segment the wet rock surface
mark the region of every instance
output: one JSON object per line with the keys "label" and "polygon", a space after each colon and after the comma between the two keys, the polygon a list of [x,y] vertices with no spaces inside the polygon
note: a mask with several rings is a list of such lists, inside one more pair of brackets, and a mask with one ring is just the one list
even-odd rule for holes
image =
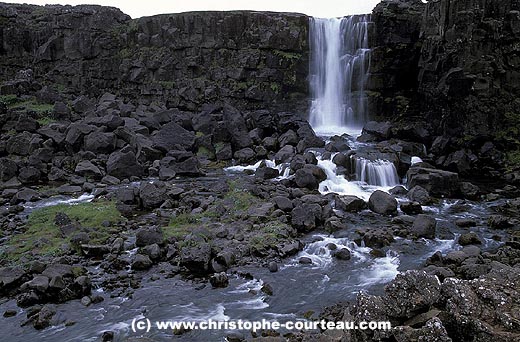
{"label": "wet rock surface", "polygon": [[[304,116],[307,103],[308,19],[305,15],[246,12],[185,13],[132,20],[116,9],[94,6],[60,6],[0,5],[0,30],[3,34],[0,112],[0,293],[5,327],[37,339],[53,338],[46,329],[53,326],[68,340],[72,330],[85,337],[106,340],[133,338],[115,324],[133,321],[128,312],[147,314],[163,306],[179,312],[178,305],[207,300],[203,309],[181,307],[196,318],[235,318],[253,311],[335,321],[388,320],[395,329],[388,331],[331,331],[286,335],[266,331],[258,340],[435,341],[513,341],[519,338],[519,176],[501,151],[516,145],[496,138],[497,127],[515,126],[515,70],[516,4],[487,3],[480,10],[472,0],[458,5],[443,0],[427,3],[404,1],[382,2],[374,12],[375,43],[368,97],[384,116],[366,124],[359,139],[343,135],[324,140],[316,135]],[[364,184],[356,162],[370,166],[383,160],[393,177],[376,184]],[[359,187],[356,194],[335,194],[335,186],[347,180]],[[488,53],[478,62],[462,46],[480,45]],[[221,338],[182,330],[183,337],[204,340]],[[98,323],[100,311],[110,325],[81,327],[88,319]],[[228,340],[250,340],[256,337],[247,332],[228,336]],[[473,34],[477,43],[467,41],[461,27]],[[502,45],[495,50],[492,33]],[[323,307],[346,299],[351,303]],[[33,69],[17,70],[22,63]],[[412,117],[420,120],[395,120]]]}

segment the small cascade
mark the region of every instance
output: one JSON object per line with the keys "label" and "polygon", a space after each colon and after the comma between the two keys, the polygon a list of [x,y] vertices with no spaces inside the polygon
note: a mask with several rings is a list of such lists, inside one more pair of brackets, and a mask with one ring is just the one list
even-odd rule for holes
{"label": "small cascade", "polygon": [[376,160],[372,161],[367,159],[353,156],[351,159],[357,180],[374,186],[389,187],[399,185],[400,183],[396,167],[393,163],[387,160]]}
{"label": "small cascade", "polygon": [[365,90],[370,68],[370,51],[368,43],[368,28],[370,21],[370,15],[323,19],[319,18],[312,18],[310,24],[311,63],[310,68],[310,85],[312,96],[309,121],[315,131],[324,134],[360,131],[367,118]]}

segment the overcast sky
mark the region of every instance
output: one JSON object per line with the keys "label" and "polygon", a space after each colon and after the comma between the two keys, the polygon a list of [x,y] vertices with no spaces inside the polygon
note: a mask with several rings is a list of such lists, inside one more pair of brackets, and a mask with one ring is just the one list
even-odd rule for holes
{"label": "overcast sky", "polygon": [[85,4],[95,4],[118,7],[124,12],[134,18],[165,13],[175,13],[188,11],[209,10],[247,10],[270,11],[295,12],[304,13],[308,15],[320,17],[334,17],[352,14],[361,14],[370,13],[380,0],[248,0],[137,0],[24,0],[10,0],[1,2],[16,3],[28,3],[40,5],[51,4],[68,4],[72,5]]}

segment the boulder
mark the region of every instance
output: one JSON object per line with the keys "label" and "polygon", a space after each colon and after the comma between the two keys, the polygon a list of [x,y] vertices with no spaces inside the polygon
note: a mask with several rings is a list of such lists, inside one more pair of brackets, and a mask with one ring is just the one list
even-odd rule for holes
{"label": "boulder", "polygon": [[423,212],[421,204],[417,202],[403,202],[400,204],[400,208],[405,214],[409,215],[413,215],[420,214]]}
{"label": "boulder", "polygon": [[421,205],[428,205],[432,203],[432,200],[430,196],[428,191],[424,188],[422,186],[416,185],[407,193],[407,197],[413,202],[419,203]]}
{"label": "boulder", "polygon": [[397,209],[398,203],[396,199],[391,195],[381,190],[377,190],[370,196],[368,204],[370,210],[376,213],[383,215],[393,215],[397,214]]}
{"label": "boulder", "polygon": [[186,243],[182,248],[180,252],[180,265],[185,267],[189,270],[194,273],[202,274],[208,272],[210,268],[211,252],[211,247],[209,243],[205,242],[187,238]]}
{"label": "boulder", "polygon": [[327,177],[324,171],[318,166],[306,164],[304,168],[297,170],[295,174],[294,180],[297,186],[301,188],[307,188],[311,190],[318,189],[320,182],[324,181]]}
{"label": "boulder", "polygon": [[385,140],[389,138],[391,135],[392,124],[389,122],[381,122],[371,121],[367,123],[366,123],[363,129],[362,133],[371,135],[381,140]]}
{"label": "boulder", "polygon": [[157,149],[165,153],[169,152],[171,150],[178,150],[179,148],[183,148],[187,150],[191,150],[194,148],[195,140],[195,133],[188,131],[178,124],[174,122],[171,122],[161,127],[156,134],[152,136],[153,148]]}
{"label": "boulder", "polygon": [[89,134],[84,137],[84,150],[92,152],[98,154],[108,154],[114,151],[116,144],[116,138],[114,133],[105,133],[96,131]]}
{"label": "boulder", "polygon": [[158,208],[167,198],[167,190],[165,184],[162,182],[141,182],[139,189],[139,196],[141,200],[142,205],[144,209],[151,209]]}
{"label": "boulder", "polygon": [[300,231],[304,232],[308,232],[316,228],[319,223],[321,219],[321,214],[322,210],[320,204],[309,204],[305,203],[305,204],[295,207],[291,212],[291,222],[294,227]]}
{"label": "boulder", "polygon": [[434,239],[436,232],[436,226],[437,224],[436,219],[428,215],[420,214],[416,218],[413,224],[410,232],[417,238],[421,238]]}
{"label": "boulder", "polygon": [[219,272],[221,273],[216,273],[211,276],[210,278],[210,282],[213,288],[224,288],[228,286],[229,284],[229,280],[227,274],[224,272]]}
{"label": "boulder", "polygon": [[140,177],[144,175],[144,168],[137,161],[135,153],[132,151],[123,152],[123,151],[112,152],[109,157],[107,163],[107,173],[120,179],[129,178],[133,176]]}
{"label": "boulder", "polygon": [[150,268],[153,264],[153,263],[149,256],[141,254],[137,254],[134,259],[131,266],[133,270],[146,270]]}
{"label": "boulder", "polygon": [[90,161],[88,160],[84,160],[82,161],[81,161],[77,164],[75,169],[75,173],[79,175],[84,176],[102,177],[103,175],[102,171],[95,165]]}
{"label": "boulder", "polygon": [[336,209],[341,210],[347,212],[351,212],[356,213],[361,211],[367,208],[367,205],[365,201],[355,196],[348,195],[346,196],[339,196],[335,198]]}
{"label": "boulder", "polygon": [[430,195],[442,197],[451,197],[457,195],[460,190],[460,186],[458,174],[453,172],[417,166],[412,166],[407,173],[407,187],[410,189],[418,185],[427,190]]}
{"label": "boulder", "polygon": [[143,247],[148,245],[157,244],[162,244],[164,239],[163,233],[161,229],[157,227],[151,227],[149,228],[141,228],[137,231],[136,236],[136,241],[135,243],[137,247]]}

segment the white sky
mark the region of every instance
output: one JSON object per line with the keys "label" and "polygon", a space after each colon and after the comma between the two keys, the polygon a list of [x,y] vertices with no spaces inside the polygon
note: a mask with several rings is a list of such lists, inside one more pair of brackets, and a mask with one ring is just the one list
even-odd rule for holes
{"label": "white sky", "polygon": [[186,12],[187,11],[214,10],[253,10],[264,11],[295,12],[304,13],[308,15],[320,17],[335,17],[353,14],[363,14],[370,13],[380,0],[248,0],[137,0],[20,0],[8,0],[2,2],[15,3],[27,3],[40,5],[51,4],[68,4],[72,5],[85,4],[96,4],[117,7],[133,18],[158,14]]}

